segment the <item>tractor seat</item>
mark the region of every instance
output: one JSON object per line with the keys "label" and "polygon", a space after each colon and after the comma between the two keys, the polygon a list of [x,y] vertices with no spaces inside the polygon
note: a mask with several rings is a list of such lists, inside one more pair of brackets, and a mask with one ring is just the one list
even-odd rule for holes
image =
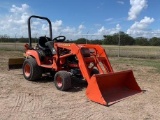
{"label": "tractor seat", "polygon": [[46,37],[40,37],[38,43],[39,41],[39,48],[43,50],[43,51],[47,51],[45,50],[49,51],[47,50],[51,51],[52,55],[55,55],[56,53],[55,48],[54,50],[53,42],[50,38]]}
{"label": "tractor seat", "polygon": [[51,39],[47,37],[43,36],[41,38],[40,36],[38,42],[40,49],[45,50],[50,48],[44,44],[47,43],[49,41],[51,41]]}

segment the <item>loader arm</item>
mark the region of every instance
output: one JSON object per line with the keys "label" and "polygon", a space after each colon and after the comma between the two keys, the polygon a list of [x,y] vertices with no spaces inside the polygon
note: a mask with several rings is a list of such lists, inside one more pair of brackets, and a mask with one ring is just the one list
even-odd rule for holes
{"label": "loader arm", "polygon": [[112,67],[111,66],[105,51],[100,45],[93,45],[79,44],[79,45],[72,43],[55,43],[54,49],[55,47],[56,51],[59,51],[60,48],[69,50],[71,51],[67,54],[61,55],[60,56],[58,52],[57,55],[57,62],[59,61],[63,63],[63,58],[65,59],[67,57],[72,55],[76,55],[79,64],[78,64],[82,74],[84,78],[88,81],[89,81],[91,77],[91,73],[90,75],[92,69],[89,69],[89,66],[91,63],[95,65],[94,66],[101,74],[108,73],[112,73],[113,71]]}

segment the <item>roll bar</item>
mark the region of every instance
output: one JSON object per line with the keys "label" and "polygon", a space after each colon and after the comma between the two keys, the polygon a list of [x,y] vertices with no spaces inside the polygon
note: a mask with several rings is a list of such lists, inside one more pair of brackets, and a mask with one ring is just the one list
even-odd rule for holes
{"label": "roll bar", "polygon": [[36,18],[40,19],[45,20],[49,23],[49,28],[50,38],[52,41],[52,26],[51,21],[46,17],[44,17],[33,15],[29,17],[28,20],[28,29],[29,43],[29,47],[32,48],[32,44],[31,33],[31,18]]}

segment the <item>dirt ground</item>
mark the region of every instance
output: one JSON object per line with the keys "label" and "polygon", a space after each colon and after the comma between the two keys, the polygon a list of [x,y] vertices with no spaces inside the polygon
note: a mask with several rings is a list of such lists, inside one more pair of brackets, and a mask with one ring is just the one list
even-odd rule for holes
{"label": "dirt ground", "polygon": [[[65,120],[69,119],[84,120],[93,120],[91,119],[98,120],[159,120],[160,116],[160,74],[155,72],[155,68],[149,67],[136,66],[128,64],[116,64],[112,65],[116,71],[123,70],[132,69],[134,73],[136,79],[139,85],[146,92],[137,94],[108,107],[92,102],[88,100],[85,94],[86,87],[85,83],[79,86],[78,84],[69,91],[67,92],[62,92],[57,90],[54,85],[51,77],[45,77],[38,82],[32,82],[25,80],[22,74],[22,70],[18,70],[8,71],[7,68],[7,62],[8,58],[17,55],[13,52],[8,52],[2,53],[1,51],[0,56],[0,116],[0,120],[52,120],[56,119],[57,120]],[[114,59],[110,57],[111,61]]]}

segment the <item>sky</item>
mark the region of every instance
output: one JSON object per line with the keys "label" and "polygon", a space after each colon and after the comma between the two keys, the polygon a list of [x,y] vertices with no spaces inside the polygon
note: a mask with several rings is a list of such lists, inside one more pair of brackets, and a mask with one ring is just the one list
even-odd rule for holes
{"label": "sky", "polygon": [[[52,24],[53,38],[59,35],[63,35],[67,37],[67,39],[75,39],[84,37],[90,39],[98,39],[103,38],[103,35],[111,35],[120,31],[122,31],[129,35],[133,37],[144,37],[148,38],[155,37],[160,37],[160,13],[159,15],[160,2],[157,0],[4,0],[0,2],[0,35],[7,35],[11,37],[28,37],[27,19],[32,15],[36,15],[46,17],[51,20]],[[32,19],[31,22],[32,33],[32,37],[37,37],[46,35],[47,37],[49,33],[48,30],[48,25],[46,21],[36,19]]]}

